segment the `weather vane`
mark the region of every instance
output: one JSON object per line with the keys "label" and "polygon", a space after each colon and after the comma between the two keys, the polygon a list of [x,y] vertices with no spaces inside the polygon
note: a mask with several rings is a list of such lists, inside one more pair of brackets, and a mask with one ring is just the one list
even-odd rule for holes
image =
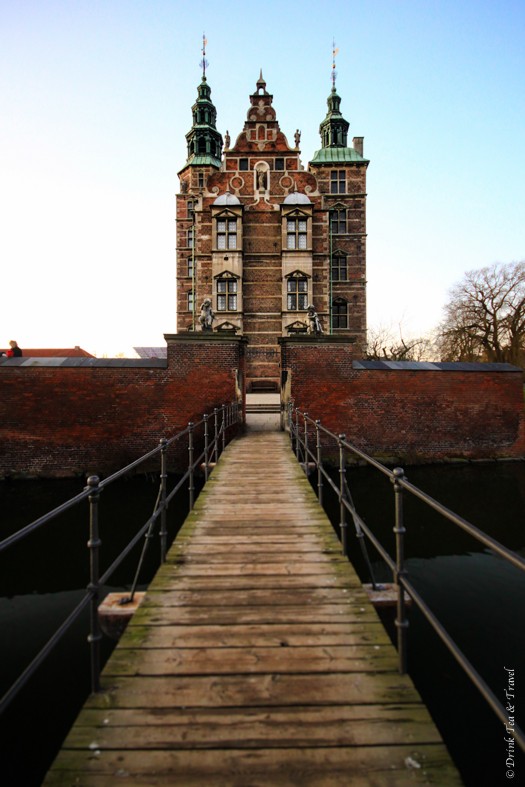
{"label": "weather vane", "polygon": [[333,41],[333,46],[332,53],[333,57],[332,62],[332,88],[335,92],[335,88],[337,73],[336,68],[335,59],[339,51],[339,50],[335,45],[335,38]]}
{"label": "weather vane", "polygon": [[203,81],[207,80],[206,79],[206,69],[209,64],[205,57],[206,53],[207,40],[204,33],[203,35],[202,54],[202,58],[200,62],[200,66],[202,67],[203,75]]}

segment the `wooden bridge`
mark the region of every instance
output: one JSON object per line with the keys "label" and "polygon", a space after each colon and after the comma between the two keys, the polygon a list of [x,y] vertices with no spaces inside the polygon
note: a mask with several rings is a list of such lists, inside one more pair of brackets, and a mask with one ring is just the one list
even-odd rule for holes
{"label": "wooden bridge", "polygon": [[343,558],[335,535],[282,432],[254,432],[231,443],[224,452],[163,565],[105,668],[102,678],[103,693],[91,695],[43,784],[48,785],[161,785],[241,787],[410,785],[415,784],[458,785],[462,782],[432,721],[409,677],[398,675],[396,653],[350,564]]}

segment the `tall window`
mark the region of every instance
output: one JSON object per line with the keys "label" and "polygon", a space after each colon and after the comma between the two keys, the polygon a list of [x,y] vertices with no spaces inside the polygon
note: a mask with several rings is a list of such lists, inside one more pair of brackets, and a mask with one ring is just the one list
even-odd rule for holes
{"label": "tall window", "polygon": [[217,279],[217,311],[237,311],[237,280],[233,278]]}
{"label": "tall window", "polygon": [[188,257],[187,260],[187,276],[189,277],[193,277],[194,271],[194,261],[192,257]]}
{"label": "tall window", "polygon": [[193,241],[194,233],[193,228],[191,228],[187,230],[187,246],[189,247],[193,247]]}
{"label": "tall window", "polygon": [[194,310],[194,295],[193,291],[189,291],[187,294],[187,307],[189,312],[193,312]]}
{"label": "tall window", "polygon": [[204,188],[204,174],[202,173],[198,173],[198,188],[200,189]]}
{"label": "tall window", "polygon": [[191,199],[187,201],[187,216],[188,218],[193,220],[195,211],[195,201]]}
{"label": "tall window", "polygon": [[346,172],[343,170],[331,170],[331,177],[330,190],[332,194],[342,193],[346,193]]}
{"label": "tall window", "polygon": [[299,218],[289,219],[287,221],[287,249],[307,249],[307,219]]}
{"label": "tall window", "polygon": [[249,163],[247,158],[243,158],[239,159],[239,170],[242,171],[248,171],[248,165]]}
{"label": "tall window", "polygon": [[332,258],[332,281],[347,281],[348,277],[347,255],[341,252],[335,252]]}
{"label": "tall window", "polygon": [[341,298],[336,298],[332,304],[332,327],[335,329],[344,329],[348,328],[348,302]]}
{"label": "tall window", "polygon": [[285,165],[284,158],[276,158],[275,161],[275,170],[283,170],[285,169]]}
{"label": "tall window", "polygon": [[331,212],[331,229],[333,234],[342,234],[346,233],[346,225],[347,221],[346,216],[346,209],[336,209]]}
{"label": "tall window", "polygon": [[237,249],[237,221],[229,219],[217,219],[217,248],[221,250],[230,249]]}
{"label": "tall window", "polygon": [[300,277],[290,277],[287,281],[287,310],[306,310],[308,305],[308,283],[306,278]]}

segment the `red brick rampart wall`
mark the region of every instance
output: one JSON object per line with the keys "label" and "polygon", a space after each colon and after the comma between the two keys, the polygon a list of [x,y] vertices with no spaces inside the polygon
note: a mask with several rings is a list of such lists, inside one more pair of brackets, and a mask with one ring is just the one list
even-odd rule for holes
{"label": "red brick rampart wall", "polygon": [[[2,359],[0,363],[0,477],[39,476],[45,477],[95,473],[106,475],[133,461],[156,446],[162,437],[169,437],[186,427],[188,422],[201,420],[203,414],[237,399],[238,372],[242,369],[243,341],[235,337],[188,335],[167,336],[168,360],[92,359]],[[187,443],[169,452],[171,469],[180,469],[188,459]]]}
{"label": "red brick rampart wall", "polygon": [[448,364],[363,362],[352,360],[352,345],[335,341],[332,337],[313,340],[299,338],[282,340],[284,358],[283,367],[288,373],[287,394],[293,398],[295,405],[335,433],[345,433],[348,440],[362,450],[379,458],[408,463],[456,459],[525,458],[525,431],[522,370],[507,364]]}

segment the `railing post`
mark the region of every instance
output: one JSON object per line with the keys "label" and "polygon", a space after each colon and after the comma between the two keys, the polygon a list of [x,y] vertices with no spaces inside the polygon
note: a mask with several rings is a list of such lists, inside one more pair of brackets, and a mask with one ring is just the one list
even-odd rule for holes
{"label": "railing post", "polygon": [[340,434],[338,437],[339,451],[339,478],[340,476],[339,491],[340,521],[340,527],[342,550],[343,556],[348,556],[348,531],[346,517],[346,508],[344,504],[345,486],[345,451],[343,442],[346,438],[346,434]]}
{"label": "railing post", "polygon": [[214,409],[214,453],[213,451],[214,458],[213,460],[216,464],[218,460],[218,442],[219,438],[218,415],[218,409],[216,406]]}
{"label": "railing post", "polygon": [[318,499],[321,506],[323,505],[323,479],[322,470],[321,447],[321,442],[320,429],[321,423],[320,419],[315,421],[316,433],[316,456],[318,476],[317,480],[318,492]]}
{"label": "railing post", "polygon": [[298,462],[300,458],[300,450],[299,427],[299,411],[297,407],[295,410],[295,427],[296,449],[296,455]]}
{"label": "railing post", "polygon": [[167,511],[166,507],[167,487],[167,439],[162,437],[160,441],[161,451],[161,461],[160,482],[161,490],[160,503],[161,507],[160,526],[160,533],[161,563],[165,562],[167,550]]}
{"label": "railing post", "polygon": [[303,415],[304,423],[304,460],[305,464],[304,469],[305,474],[308,476],[308,462],[309,458],[308,453],[308,425],[307,423],[308,413],[304,411]]}
{"label": "railing post", "polygon": [[88,588],[91,594],[90,615],[90,633],[88,637],[91,657],[91,687],[93,693],[100,691],[100,641],[102,637],[98,615],[99,593],[100,589],[99,578],[99,550],[101,543],[99,536],[98,505],[100,494],[99,484],[100,480],[98,476],[92,475],[87,480],[87,485],[91,492],[88,497],[90,510],[89,539],[87,545],[90,551],[90,580]]}
{"label": "railing post", "polygon": [[406,575],[404,556],[404,536],[405,532],[403,512],[403,489],[399,481],[404,478],[404,470],[399,467],[393,470],[393,483],[395,502],[395,524],[394,531],[396,539],[396,569],[395,580],[397,587],[397,613],[395,624],[397,629],[398,661],[400,674],[405,674],[407,667],[407,631],[409,623],[406,617],[405,594],[404,589],[399,580]]}
{"label": "railing post", "polygon": [[222,408],[222,452],[224,452],[226,444],[226,407],[223,403]]}
{"label": "railing post", "polygon": [[204,448],[205,482],[209,481],[208,480],[209,468],[209,459],[208,455],[209,449],[209,444],[208,423],[209,415],[204,413],[203,417],[204,423]]}
{"label": "railing post", "polygon": [[194,504],[194,432],[193,434],[194,426],[194,422],[188,422],[188,453],[189,457],[188,459],[189,481],[189,510],[192,511]]}

